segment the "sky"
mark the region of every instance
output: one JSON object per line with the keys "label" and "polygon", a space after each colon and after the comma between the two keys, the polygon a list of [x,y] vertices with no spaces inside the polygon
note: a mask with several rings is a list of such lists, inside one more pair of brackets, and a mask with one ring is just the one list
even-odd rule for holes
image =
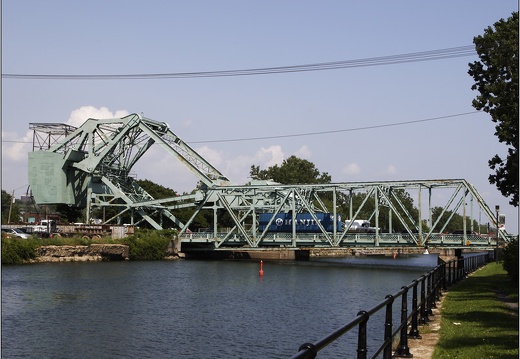
{"label": "sky", "polygon": [[[491,171],[487,162],[496,154],[506,157],[507,147],[497,141],[493,122],[487,114],[477,112],[470,104],[479,93],[470,89],[474,81],[468,74],[468,63],[479,60],[475,54],[463,57],[315,71],[236,76],[141,79],[109,79],[2,78],[2,189],[18,197],[25,194],[28,185],[27,154],[33,149],[29,123],[50,122],[79,126],[88,118],[113,118],[135,113],[169,125],[171,130],[237,185],[248,183],[251,165],[268,168],[293,155],[312,162],[320,172],[328,172],[333,182],[398,181],[429,179],[466,179],[474,186],[492,210],[498,205],[506,218],[506,230],[518,235],[518,211],[488,180]],[[2,0],[2,74],[37,75],[118,75],[187,73],[268,68],[376,58],[467,46],[490,25],[518,10],[517,0],[359,1],[246,1],[92,0],[88,1],[48,0]],[[152,147],[133,169],[137,179],[148,179],[181,193],[194,189],[198,179],[174,158],[159,148]]]}

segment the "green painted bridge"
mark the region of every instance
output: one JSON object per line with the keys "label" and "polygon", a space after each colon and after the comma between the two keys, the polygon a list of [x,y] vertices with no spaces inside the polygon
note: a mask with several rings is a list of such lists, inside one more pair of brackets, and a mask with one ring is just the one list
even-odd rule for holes
{"label": "green painted bridge", "polygon": [[[117,209],[117,214],[104,220],[104,224],[119,223],[123,215],[130,216],[132,225],[138,226],[145,222],[155,229],[163,229],[164,218],[174,224],[183,243],[210,244],[214,249],[242,246],[246,248],[320,246],[326,247],[399,245],[490,246],[496,245],[496,237],[473,234],[479,231],[475,226],[484,223],[496,233],[499,226],[499,214],[492,211],[473,185],[463,179],[440,179],[285,185],[271,181],[254,180],[244,185],[235,185],[172,131],[166,123],[152,120],[136,113],[121,118],[109,119],[88,119],[78,128],[60,123],[30,123],[33,133],[33,151],[29,153],[29,181],[36,204],[63,204],[86,209],[88,223],[92,217],[93,211],[113,207]],[[197,189],[191,193],[170,198],[156,199],[139,186],[131,173],[134,166],[152,146],[158,146],[189,169],[198,181]],[[214,220],[208,233],[194,233],[189,229],[205,211]],[[463,217],[461,235],[445,234],[449,222],[456,213]],[[191,208],[193,214],[187,219],[181,220],[176,213],[185,208]],[[508,234],[503,230],[498,230],[499,242],[508,240]],[[358,225],[361,220],[371,224],[370,230]],[[302,223],[313,226],[312,232],[301,227]],[[221,223],[229,223],[225,229]],[[286,226],[280,231],[277,226]]]}

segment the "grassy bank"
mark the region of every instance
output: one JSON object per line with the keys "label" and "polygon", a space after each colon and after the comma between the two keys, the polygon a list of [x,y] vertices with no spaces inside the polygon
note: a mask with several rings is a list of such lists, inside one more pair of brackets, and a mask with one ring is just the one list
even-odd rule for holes
{"label": "grassy bank", "polygon": [[506,302],[518,303],[518,283],[511,283],[501,263],[497,264],[493,262],[478,270],[468,278],[450,288],[444,299],[441,311],[441,319],[440,338],[433,355],[432,359],[455,358],[467,359],[482,358],[519,358],[519,326],[518,315],[508,306]]}
{"label": "grassy bank", "polygon": [[169,243],[176,235],[175,231],[169,230],[138,230],[134,235],[120,239],[112,239],[108,237],[103,237],[95,239],[88,239],[80,237],[57,237],[49,238],[29,237],[28,239],[10,238],[6,238],[2,237],[1,248],[2,264],[21,264],[35,258],[35,252],[38,247],[43,246],[56,245],[60,246],[69,245],[112,244],[123,244],[129,246],[129,260],[159,260],[165,257]]}

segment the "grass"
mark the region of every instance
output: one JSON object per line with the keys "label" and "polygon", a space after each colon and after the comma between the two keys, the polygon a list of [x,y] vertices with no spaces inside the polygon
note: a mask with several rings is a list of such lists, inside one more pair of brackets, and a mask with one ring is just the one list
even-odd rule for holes
{"label": "grass", "polygon": [[457,358],[465,359],[486,358],[519,358],[519,325],[518,316],[506,305],[505,301],[518,302],[518,283],[511,283],[501,263],[493,262],[476,271],[468,278],[450,288],[444,300],[441,311],[440,339],[435,349],[432,359]]}

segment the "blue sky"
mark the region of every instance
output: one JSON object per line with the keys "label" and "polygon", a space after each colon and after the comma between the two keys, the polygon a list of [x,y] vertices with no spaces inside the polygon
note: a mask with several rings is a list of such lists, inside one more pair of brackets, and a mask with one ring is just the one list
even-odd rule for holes
{"label": "blue sky", "polygon": [[[146,117],[169,124],[171,129],[236,184],[247,183],[251,164],[266,168],[294,155],[309,160],[322,172],[329,172],[334,182],[463,178],[474,185],[492,209],[497,203],[507,218],[507,231],[518,234],[518,212],[488,181],[488,160],[496,153],[504,155],[507,149],[494,137],[494,125],[487,114],[478,113],[404,125],[308,136],[277,138],[273,136],[345,130],[424,120],[472,112],[471,100],[478,94],[471,90],[472,80],[468,73],[468,63],[477,60],[476,55],[461,58],[334,70],[231,77],[142,80],[66,80],[2,79],[2,189],[20,196],[27,186],[27,153],[31,150],[29,122],[55,122],[79,125],[87,118],[117,117],[130,113],[143,113]],[[473,38],[500,19],[509,17],[518,7],[517,1],[470,0],[452,1],[180,1],[2,1],[2,74],[95,75],[169,73],[232,70],[298,65],[396,55],[471,45]],[[149,179],[180,192],[193,190],[197,180],[181,164],[161,150],[152,148],[135,168],[137,178]],[[271,136],[261,140],[237,141],[218,141]]]}

